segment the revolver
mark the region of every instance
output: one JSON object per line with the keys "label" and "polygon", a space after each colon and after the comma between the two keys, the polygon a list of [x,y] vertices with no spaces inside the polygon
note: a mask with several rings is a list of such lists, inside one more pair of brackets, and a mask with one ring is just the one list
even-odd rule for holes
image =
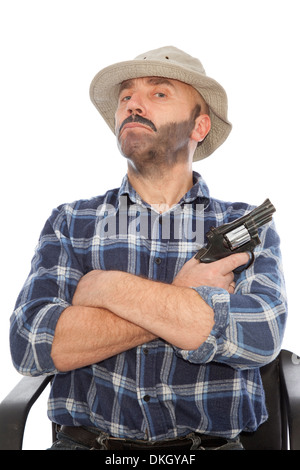
{"label": "revolver", "polygon": [[276,210],[268,198],[263,203],[248,214],[239,218],[233,222],[224,224],[218,227],[212,227],[206,234],[208,241],[207,246],[202,248],[196,253],[195,258],[204,263],[209,263],[223,258],[235,253],[246,252],[250,252],[251,258],[248,264],[243,268],[235,272],[240,272],[249,267],[254,262],[254,256],[253,252],[255,247],[261,243],[258,234],[258,228],[272,220],[272,215]]}

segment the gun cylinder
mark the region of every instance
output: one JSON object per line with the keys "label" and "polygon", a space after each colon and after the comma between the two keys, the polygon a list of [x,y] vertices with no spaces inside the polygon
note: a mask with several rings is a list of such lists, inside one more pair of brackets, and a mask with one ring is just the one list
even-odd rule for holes
{"label": "gun cylinder", "polygon": [[225,234],[224,237],[225,238],[229,248],[233,250],[245,244],[251,240],[251,236],[248,231],[246,227],[243,225]]}

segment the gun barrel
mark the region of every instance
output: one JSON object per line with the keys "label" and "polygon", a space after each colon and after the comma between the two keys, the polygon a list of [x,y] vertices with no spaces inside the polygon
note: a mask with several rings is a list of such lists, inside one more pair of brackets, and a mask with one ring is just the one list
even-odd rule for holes
{"label": "gun barrel", "polygon": [[245,224],[249,230],[254,229],[256,229],[272,220],[272,215],[276,210],[272,203],[271,203],[269,199],[266,199],[263,204],[262,204],[255,209],[250,213],[248,214],[248,218],[249,218]]}

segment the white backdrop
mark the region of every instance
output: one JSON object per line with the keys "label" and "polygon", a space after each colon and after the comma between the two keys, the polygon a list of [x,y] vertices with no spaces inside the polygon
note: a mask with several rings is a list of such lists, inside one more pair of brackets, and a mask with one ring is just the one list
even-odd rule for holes
{"label": "white backdrop", "polygon": [[[300,325],[297,297],[297,273],[299,258],[298,180],[300,83],[298,0],[154,0],[150,2],[113,0],[0,0],[1,82],[0,90],[1,214],[1,297],[0,336],[1,360],[0,401],[21,378],[11,364],[8,341],[9,320],[16,298],[29,271],[31,258],[41,230],[52,209],[59,204],[104,193],[107,189],[118,186],[126,170],[125,162],[118,152],[113,135],[89,100],[89,83],[100,69],[115,62],[130,59],[141,53],[160,46],[173,45],[201,59],[208,74],[220,82],[227,91],[229,100],[229,117],[233,124],[233,130],[228,140],[213,156],[193,166],[205,177],[213,196],[226,200],[240,200],[259,205],[268,197],[276,207],[275,221],[282,240],[282,251],[289,301],[289,316],[284,347],[300,354],[298,332]],[[30,417],[25,438],[25,448],[44,449],[51,443],[50,426],[46,416],[46,396]]]}

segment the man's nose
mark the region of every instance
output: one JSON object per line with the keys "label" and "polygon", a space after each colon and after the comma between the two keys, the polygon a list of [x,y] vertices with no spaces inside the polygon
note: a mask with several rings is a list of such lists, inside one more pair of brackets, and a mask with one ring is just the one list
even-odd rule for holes
{"label": "man's nose", "polygon": [[130,99],[127,104],[127,110],[129,114],[134,114],[145,115],[146,113],[146,107],[145,102],[139,93],[133,93]]}

